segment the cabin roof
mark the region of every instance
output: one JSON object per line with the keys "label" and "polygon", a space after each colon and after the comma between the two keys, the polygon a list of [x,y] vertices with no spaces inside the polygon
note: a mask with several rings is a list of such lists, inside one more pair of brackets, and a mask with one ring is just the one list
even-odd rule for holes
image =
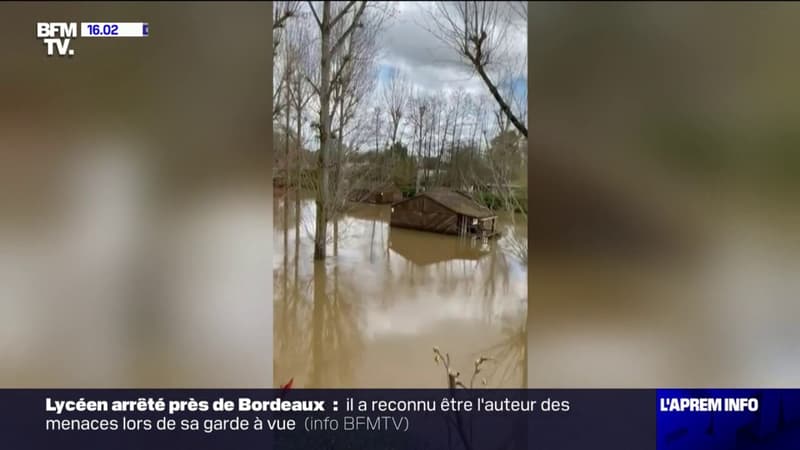
{"label": "cabin roof", "polygon": [[472,199],[469,195],[461,192],[447,189],[437,189],[429,191],[423,192],[409,199],[403,200],[397,203],[402,203],[420,197],[426,197],[447,208],[458,214],[479,219],[494,217],[497,215],[494,212]]}

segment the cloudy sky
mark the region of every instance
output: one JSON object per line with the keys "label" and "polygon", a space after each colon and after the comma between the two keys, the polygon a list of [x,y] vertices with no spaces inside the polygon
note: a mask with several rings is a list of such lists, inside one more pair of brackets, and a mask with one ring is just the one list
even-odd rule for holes
{"label": "cloudy sky", "polygon": [[[405,74],[415,87],[429,92],[455,89],[460,87],[472,93],[483,94],[488,92],[480,79],[458,59],[453,49],[448,47],[433,36],[428,30],[433,26],[429,13],[432,9],[432,2],[395,2],[396,14],[389,22],[380,37],[381,57],[379,61],[382,82],[396,68]],[[527,52],[527,24],[519,19],[515,27],[509,27],[505,37],[508,47],[508,56],[516,65],[515,87],[524,91],[527,82],[526,58]]]}
{"label": "cloudy sky", "polygon": [[[413,90],[422,94],[447,93],[462,89],[475,100],[483,96],[486,105],[496,109],[496,103],[485,84],[468,64],[461,60],[455,50],[439,40],[431,30],[437,30],[431,14],[437,14],[435,2],[380,2],[377,7],[386,7],[393,11],[377,35],[378,56],[375,62],[378,80],[373,93],[362,101],[360,110],[366,115],[361,119],[372,125],[373,104],[384,110],[383,88],[393,74],[398,73],[407,80]],[[527,101],[527,21],[517,15],[507,6],[511,2],[496,2],[502,8],[501,12],[513,22],[503,27],[502,51],[488,70],[490,76],[506,97],[505,89],[514,89],[514,99],[507,98],[513,109],[524,120]],[[299,26],[308,28],[314,46],[318,46],[319,32],[307,5],[302,3]],[[494,129],[495,123],[490,110],[474,122],[474,127],[489,130]],[[410,129],[401,123],[400,135],[404,137]],[[353,129],[366,130],[363,126],[355,125]],[[309,128],[308,136],[315,136]],[[321,5],[317,4],[316,9],[321,11]],[[365,133],[355,132],[358,136]]]}

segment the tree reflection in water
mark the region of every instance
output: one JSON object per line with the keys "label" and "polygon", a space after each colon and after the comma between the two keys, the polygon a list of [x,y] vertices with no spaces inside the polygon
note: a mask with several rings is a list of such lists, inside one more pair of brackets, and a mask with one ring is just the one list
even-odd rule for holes
{"label": "tree reflection in water", "polygon": [[527,266],[512,249],[527,245],[522,233],[510,233],[515,241],[505,238],[486,246],[470,245],[455,238],[431,233],[392,228],[388,226],[389,207],[369,205],[358,206],[331,226],[330,256],[324,261],[313,262],[313,242],[307,235],[307,224],[314,224],[313,204],[304,199],[297,205],[292,197],[285,202],[276,196],[275,308],[275,384],[294,378],[298,387],[442,387],[441,373],[431,368],[428,350],[435,345],[449,348],[456,364],[469,363],[480,349],[495,359],[486,372],[490,387],[519,387],[523,385],[526,338],[524,326],[527,308]]}

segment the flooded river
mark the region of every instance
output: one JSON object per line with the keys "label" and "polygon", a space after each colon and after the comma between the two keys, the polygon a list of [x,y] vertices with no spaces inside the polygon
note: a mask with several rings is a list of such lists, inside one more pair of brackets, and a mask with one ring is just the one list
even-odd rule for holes
{"label": "flooded river", "polygon": [[467,247],[457,238],[426,232],[389,227],[390,206],[358,204],[331,227],[328,256],[325,261],[313,261],[314,202],[312,197],[301,195],[297,204],[291,193],[286,197],[276,190],[274,200],[274,380],[277,385],[292,378],[296,387],[364,388],[445,387],[447,378],[443,367],[436,364],[432,350],[434,346],[450,354],[453,368],[460,371],[465,382],[469,381],[474,360],[482,355],[494,358],[474,381],[477,388],[485,377],[488,387],[520,387],[524,384],[526,349],[525,329],[527,310],[526,223],[501,217],[499,224],[505,231],[504,237],[485,246]]}

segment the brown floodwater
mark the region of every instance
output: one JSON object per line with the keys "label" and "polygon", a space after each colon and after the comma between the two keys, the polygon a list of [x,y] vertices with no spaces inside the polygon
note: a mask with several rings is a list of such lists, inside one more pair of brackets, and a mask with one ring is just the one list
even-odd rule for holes
{"label": "brown floodwater", "polygon": [[800,336],[797,320],[800,315],[800,304],[797,300],[800,247],[796,235],[798,215],[790,209],[750,211],[737,206],[721,211],[708,206],[707,211],[707,232],[693,249],[693,256],[683,255],[671,261],[627,257],[531,258],[532,284],[528,330],[529,368],[529,387],[735,387],[752,386],[777,387],[797,384],[800,380],[797,346]]}
{"label": "brown floodwater", "polygon": [[313,261],[314,198],[301,194],[299,199],[276,191],[274,199],[274,378],[276,386],[293,378],[295,387],[318,388],[430,388],[447,386],[446,371],[434,361],[433,346],[450,353],[453,369],[461,372],[465,384],[470,381],[474,359],[484,356],[493,358],[475,379],[476,388],[485,377],[487,387],[522,387],[525,381],[527,293],[526,222],[501,216],[498,223],[505,233],[499,240],[471,246],[455,237],[389,226],[390,206],[357,204],[330,227],[327,260]]}

